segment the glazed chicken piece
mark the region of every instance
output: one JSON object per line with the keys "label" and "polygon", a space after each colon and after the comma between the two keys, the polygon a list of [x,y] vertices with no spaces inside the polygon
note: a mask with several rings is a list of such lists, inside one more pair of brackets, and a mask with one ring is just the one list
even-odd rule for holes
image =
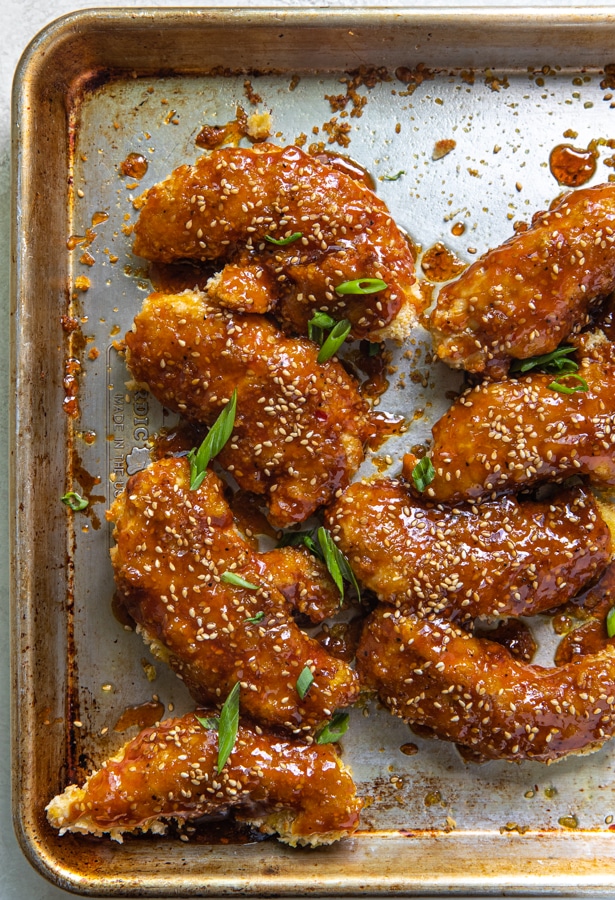
{"label": "glazed chicken piece", "polygon": [[563,610],[566,617],[582,620],[578,625],[564,635],[555,652],[555,663],[560,666],[578,657],[597,652],[609,645],[615,647],[615,637],[609,639],[606,622],[607,614],[615,605],[615,562],[607,567],[599,580],[578,596]]}
{"label": "glazed chicken piece", "polygon": [[[417,288],[410,246],[391,218],[386,206],[365,184],[293,146],[284,148],[265,143],[253,148],[222,148],[198,160],[193,166],[183,165],[147,192],[135,229],[134,254],[163,264],[189,259],[197,261],[219,260],[226,267],[211,281],[210,290],[218,303],[240,311],[263,312],[274,310],[288,328],[304,335],[315,310],[324,310],[335,319],[350,319],[353,337],[381,340],[388,336],[400,339],[418,322],[417,313],[424,305]],[[369,294],[340,294],[335,289],[350,280],[377,278],[385,282],[385,289]]]}
{"label": "glazed chicken piece", "polygon": [[[306,558],[304,584],[288,584],[288,578],[301,579],[303,551],[290,549],[284,555],[255,552],[236,528],[219,479],[209,470],[200,488],[190,491],[190,467],[186,458],[161,459],[129,478],[125,492],[114,502],[108,516],[115,524],[116,547],[111,551],[118,596],[156,655],[166,660],[183,680],[198,703],[221,705],[236,682],[241,682],[241,711],[261,723],[307,733],[332,715],[336,708],[348,706],[358,698],[357,675],[344,663],[328,655],[316,641],[302,632],[292,619],[293,606],[318,622],[339,608],[340,598],[332,582],[327,592],[323,568],[315,591],[314,560]],[[297,680],[307,666],[314,678],[303,699],[298,693]],[[236,583],[238,577],[252,587]]]}
{"label": "glazed chicken piece", "polygon": [[605,568],[611,555],[611,534],[590,493],[581,488],[565,491],[547,502],[519,501],[509,496],[474,507],[463,504],[457,507],[435,506],[415,499],[404,485],[392,480],[353,484],[327,512],[327,524],[339,548],[346,555],[357,578],[381,600],[422,616],[440,615],[461,623],[479,616],[531,615],[562,605]]}
{"label": "glazed chicken piece", "polygon": [[[332,744],[306,744],[248,724],[240,723],[233,750],[221,772],[217,773],[218,737],[216,730],[206,730],[192,712],[180,718],[168,719],[140,733],[87,779],[83,787],[71,785],[47,805],[47,818],[52,826],[64,832],[107,834],[122,843],[122,834],[140,832],[165,833],[167,821],[188,822],[203,816],[234,811],[235,817],[267,834],[278,834],[280,840],[292,846],[328,844],[351,834],[357,828],[361,806],[351,775]],[[206,717],[212,713],[199,709],[196,714]]]}
{"label": "glazed chicken piece", "polygon": [[[596,485],[615,485],[615,433],[613,407],[615,392],[615,362],[584,359],[577,374],[586,382],[588,389],[568,394],[549,388],[556,376],[545,374],[533,374],[517,379],[483,383],[463,393],[433,428],[433,446],[429,455],[436,475],[423,491],[425,497],[441,502],[456,502],[466,499],[476,500],[496,492],[519,491],[544,481],[561,481],[572,475],[585,475]],[[410,482],[416,459],[410,454],[404,458],[403,476]],[[574,388],[580,386],[577,380],[564,380],[563,384]]]}
{"label": "glazed chicken piece", "polygon": [[306,519],[321,505],[329,502],[338,490],[345,487],[363,459],[363,445],[374,430],[368,407],[359,394],[357,383],[335,359],[317,363],[318,347],[311,341],[286,337],[262,316],[242,315],[211,307],[206,294],[188,291],[178,295],[153,294],[147,298],[126,339],[128,366],[136,381],[145,385],[162,404],[191,421],[212,425],[236,387],[238,394],[234,432],[218,458],[242,488],[264,497],[269,508],[269,520],[279,529]]}
{"label": "glazed chicken piece", "polygon": [[442,289],[431,317],[430,327],[438,356],[450,366],[500,376],[506,372],[512,359],[522,359],[551,352],[572,332],[585,324],[590,306],[615,289],[615,184],[608,183],[570,193],[549,211],[535,216],[531,227],[513,237],[501,246],[488,252],[465,271],[460,278]]}
{"label": "glazed chicken piece", "polygon": [[381,701],[391,712],[408,722],[426,726],[439,737],[466,747],[473,761],[492,759],[554,761],[570,754],[588,753],[598,749],[615,731],[615,647],[607,647],[595,654],[576,659],[564,666],[548,668],[519,662],[501,645],[485,638],[474,638],[451,623],[442,620],[430,621],[380,606],[372,615],[364,631],[357,655],[357,662],[363,685],[378,692]]}

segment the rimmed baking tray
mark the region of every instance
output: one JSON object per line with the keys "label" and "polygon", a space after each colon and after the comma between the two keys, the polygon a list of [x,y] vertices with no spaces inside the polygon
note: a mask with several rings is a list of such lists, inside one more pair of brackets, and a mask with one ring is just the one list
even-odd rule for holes
{"label": "rimmed baking tray", "polygon": [[[511,235],[514,223],[545,207],[560,190],[549,168],[550,151],[561,142],[596,150],[595,184],[613,174],[614,105],[615,15],[607,8],[586,13],[551,8],[544,10],[257,10],[93,10],[69,15],[46,28],[27,49],[16,74],[13,109],[13,443],[11,448],[13,533],[13,778],[15,825],[24,853],[43,874],[62,887],[91,895],[132,896],[483,894],[607,895],[615,891],[613,748],[553,766],[463,763],[453,747],[416,737],[402,724],[374,708],[356,711],[342,748],[368,801],[358,835],[330,848],[294,851],[272,841],[244,844],[163,838],[110,841],[56,835],[46,824],[43,806],[69,781],[102,761],[125,739],[112,729],[122,708],[160,697],[168,712],[189,707],[181,685],[157,664],[156,681],[139,638],[114,619],[105,509],[131,472],[143,465],[151,435],[167,419],[147,394],[131,392],[113,342],[127,329],[149,285],[141,263],[129,254],[135,197],[179,163],[199,155],[194,139],[202,125],[229,123],[241,105],[247,113],[270,111],[274,142],[300,142],[349,155],[369,171],[396,218],[423,252],[439,241],[465,261]],[[403,348],[391,349],[390,385],[380,406],[406,415],[411,426],[403,439],[386,444],[364,469],[395,472],[401,447],[425,442],[431,421],[441,413],[460,380],[431,360],[424,332],[416,331]],[[59,498],[70,487],[90,496],[88,514],[69,515]],[[147,172],[140,180],[122,172],[121,164],[132,152],[147,159]],[[78,417],[70,415],[72,386],[77,385]]]}

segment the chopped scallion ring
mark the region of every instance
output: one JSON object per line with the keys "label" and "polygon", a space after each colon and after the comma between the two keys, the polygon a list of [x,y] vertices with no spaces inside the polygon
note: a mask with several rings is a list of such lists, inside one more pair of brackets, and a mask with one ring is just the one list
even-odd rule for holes
{"label": "chopped scallion ring", "polygon": [[382,279],[365,277],[350,281],[346,281],[335,287],[335,291],[340,294],[346,295],[353,294],[358,295],[375,293],[383,290],[387,288],[387,284]]}
{"label": "chopped scallion ring", "polygon": [[240,684],[238,681],[232,689],[227,698],[221,710],[218,725],[218,732],[219,738],[217,767],[216,768],[218,774],[222,771],[233,749],[237,735],[239,720],[239,708]]}
{"label": "chopped scallion ring", "polygon": [[606,619],[606,624],[607,634],[609,638],[615,637],[615,606],[609,610]]}
{"label": "chopped scallion ring", "polygon": [[258,611],[253,617],[249,617],[244,620],[244,622],[252,624],[257,624],[261,622],[265,616],[265,613],[262,611]]}
{"label": "chopped scallion ring", "polygon": [[237,393],[236,388],[229,401],[222,410],[198,449],[193,449],[187,454],[190,465],[190,490],[193,491],[198,489],[205,478],[208,464],[223,448],[232,434],[236,415]]}
{"label": "chopped scallion ring", "polygon": [[[572,394],[578,392],[587,392],[589,389],[587,382],[579,375],[572,373],[563,374],[563,375],[548,384],[548,388],[555,391],[566,394]],[[575,386],[569,386],[562,383],[563,379],[573,379],[578,382]]]}
{"label": "chopped scallion ring", "polygon": [[401,176],[406,174],[405,170],[400,170],[394,175],[383,175],[383,181],[389,182],[393,182],[399,180]]}
{"label": "chopped scallion ring", "polygon": [[324,338],[324,330],[334,328],[336,324],[335,320],[325,312],[317,311],[308,323],[308,338],[322,346]]}
{"label": "chopped scallion ring", "polygon": [[78,492],[70,491],[61,497],[61,501],[73,511],[80,511],[88,507],[89,503],[88,499],[83,497]]}
{"label": "chopped scallion ring", "polygon": [[412,471],[412,478],[418,491],[422,492],[434,479],[436,473],[430,458],[425,456],[415,465]]}
{"label": "chopped scallion ring", "polygon": [[333,357],[339,348],[343,344],[350,333],[352,326],[349,320],[343,319],[336,323],[336,324],[327,337],[323,344],[317,357],[317,362],[322,363]]}
{"label": "chopped scallion ring", "polygon": [[578,370],[578,364],[567,357],[576,351],[576,348],[572,346],[562,346],[549,353],[525,359],[514,360],[511,366],[511,373],[525,373],[534,369],[540,368],[549,373],[556,374],[566,371],[573,372]]}
{"label": "chopped scallion ring", "polygon": [[314,680],[312,673],[309,667],[305,666],[296,681],[296,688],[299,695],[302,700],[304,699],[308,691]]}
{"label": "chopped scallion ring", "polygon": [[265,235],[265,240],[277,246],[285,246],[290,244],[301,238],[303,236],[301,232],[296,232],[282,239],[277,239],[270,235]]}
{"label": "chopped scallion ring", "polygon": [[232,571],[225,571],[220,577],[221,581],[230,584],[252,590],[259,590],[259,585],[256,585],[246,580]]}
{"label": "chopped scallion ring", "polygon": [[341,736],[347,732],[349,721],[349,713],[336,712],[331,721],[324,726],[317,734],[315,739],[317,744],[324,744],[338,741]]}

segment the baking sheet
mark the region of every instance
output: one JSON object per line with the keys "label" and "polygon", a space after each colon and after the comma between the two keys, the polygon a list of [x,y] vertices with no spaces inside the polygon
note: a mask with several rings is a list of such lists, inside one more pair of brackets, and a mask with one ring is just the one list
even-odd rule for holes
{"label": "baking sheet", "polygon": [[[274,142],[316,144],[351,157],[367,169],[395,218],[422,252],[440,241],[466,263],[512,234],[514,222],[527,221],[561,191],[549,169],[549,153],[561,142],[584,148],[594,141],[598,158],[594,184],[613,176],[614,107],[606,74],[615,22],[607,10],[581,16],[567,10],[485,16],[483,12],[432,11],[423,15],[383,9],[354,11],[102,11],[72,15],[46,30],[26,53],[17,76],[15,99],[15,442],[13,450],[14,556],[14,770],[16,825],[24,850],[38,867],[61,886],[93,894],[186,895],[246,894],[495,892],[601,893],[615,888],[613,748],[548,767],[534,763],[466,765],[451,745],[419,737],[376,706],[355,710],[342,750],[368,803],[358,836],[326,850],[292,851],[271,841],[244,846],[145,838],[120,845],[50,833],[42,808],[77,773],[96,766],[126,740],[112,729],[123,708],[159,697],[169,714],[192,707],[180,682],[156,662],[156,681],[148,681],[146,646],[114,618],[111,608],[113,581],[108,555],[111,538],[103,513],[131,473],[145,464],[151,435],[172,421],[151,396],[127,389],[127,371],[115,347],[150,288],[144,263],[130,253],[136,197],[178,165],[201,154],[194,140],[202,125],[227,124],[241,105],[248,113],[270,111]],[[447,407],[461,377],[432,360],[426,333],[417,328],[403,347],[390,346],[390,384],[379,408],[406,416],[409,431],[389,441],[366,461],[360,474],[397,474],[402,450],[427,442],[431,425]],[[78,419],[63,413],[65,365],[78,358]],[[88,515],[67,516],[58,498],[69,488],[90,495]],[[149,162],[142,180],[121,175],[120,164],[135,151]],[[348,100],[343,112],[328,97],[347,94],[350,85],[365,103]],[[443,139],[455,142],[450,154],[434,160],[434,145]],[[80,320],[70,339],[59,324],[63,313]],[[351,126],[338,142],[328,142],[340,124]],[[543,654],[548,652],[550,626],[542,625]],[[410,757],[399,749],[410,742],[419,750]]]}

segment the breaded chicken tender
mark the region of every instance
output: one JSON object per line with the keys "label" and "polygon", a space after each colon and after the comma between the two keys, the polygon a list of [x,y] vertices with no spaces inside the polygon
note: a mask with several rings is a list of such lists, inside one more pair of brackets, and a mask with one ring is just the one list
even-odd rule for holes
{"label": "breaded chicken tender", "polygon": [[[483,383],[464,392],[433,427],[433,445],[429,455],[436,475],[423,491],[427,498],[441,502],[456,502],[466,499],[476,500],[496,492],[520,491],[544,481],[562,481],[571,475],[586,475],[592,483],[601,486],[615,486],[615,362],[584,359],[576,376],[570,376],[561,383],[574,389],[581,386],[578,377],[584,380],[588,389],[566,394],[549,387],[556,376],[545,374],[530,374],[522,378]],[[411,454],[404,457],[404,476],[410,481],[416,460]]]}
{"label": "breaded chicken tender", "polygon": [[[168,263],[189,259],[200,261],[218,260],[226,266],[211,282],[210,291],[218,303],[239,311],[262,312],[273,310],[284,324],[300,334],[307,334],[307,324],[316,310],[323,310],[336,320],[349,319],[354,337],[381,340],[387,337],[402,338],[417,322],[423,304],[417,288],[410,246],[395,224],[385,205],[366,185],[293,146],[284,148],[263,144],[253,148],[225,147],[199,159],[194,165],[183,165],[148,191],[135,228],[134,254],[153,261]],[[335,290],[345,282],[368,278],[384,280],[386,287],[372,294],[343,294]],[[399,327],[391,323],[399,316]]]}
{"label": "breaded chicken tender", "polygon": [[357,663],[363,685],[378,692],[381,701],[391,712],[408,722],[426,726],[442,739],[453,741],[469,750],[475,760],[501,759],[552,762],[570,754],[588,753],[598,749],[615,733],[615,647],[609,646],[595,654],[582,657],[562,666],[549,668],[518,662],[505,647],[488,639],[472,637],[451,623],[443,620],[431,621],[380,606],[372,615],[365,628],[357,654]]}
{"label": "breaded chicken tender", "polygon": [[442,289],[431,317],[430,328],[438,356],[450,366],[498,376],[506,372],[512,359],[522,359],[551,352],[574,331],[586,324],[589,307],[615,289],[615,184],[608,183],[570,193],[549,211],[536,214],[529,229],[514,236],[501,246],[489,251],[466,270],[459,279]]}
{"label": "breaded chicken tender", "polygon": [[242,488],[263,496],[269,508],[269,519],[278,529],[304,520],[346,486],[363,459],[363,446],[374,430],[367,403],[360,396],[357,383],[335,359],[317,363],[318,346],[306,339],[288,338],[262,316],[242,315],[213,307],[204,293],[187,291],[178,295],[152,294],[145,301],[126,339],[127,363],[136,381],[147,386],[159,401],[188,420],[211,425],[237,388],[237,411],[233,434],[218,458],[222,466],[230,472]]}
{"label": "breaded chicken tender", "polygon": [[[334,658],[296,625],[292,617],[293,607],[317,621],[330,614],[340,600],[324,589],[322,572],[317,592],[307,593],[315,580],[314,561],[298,550],[269,554],[254,551],[235,526],[220,479],[210,470],[197,490],[190,490],[190,465],[185,457],[159,460],[131,477],[124,492],[114,503],[107,517],[114,522],[115,547],[111,551],[118,596],[156,654],[166,660],[183,680],[197,703],[221,705],[237,681],[241,683],[241,711],[256,721],[298,732],[308,732],[332,716],[336,708],[352,704],[358,697],[358,677],[346,664]],[[314,680],[302,699],[296,681],[307,666]],[[289,577],[300,580],[284,596]],[[307,576],[301,586],[302,557]]]}
{"label": "breaded chicken tender", "polygon": [[404,485],[392,480],[353,484],[327,512],[327,523],[339,548],[346,555],[358,580],[382,600],[423,616],[441,615],[461,623],[479,616],[531,615],[562,605],[605,568],[611,556],[611,534],[589,492],[581,488],[565,491],[547,502],[519,501],[509,496],[474,507],[464,504],[454,507],[426,503],[414,498]]}
{"label": "breaded chicken tender", "polygon": [[[233,811],[236,818],[268,834],[278,834],[280,840],[292,846],[328,844],[351,834],[358,827],[361,805],[349,769],[345,767],[333,745],[305,744],[247,724],[240,724],[232,752],[221,772],[217,773],[218,733],[204,728],[192,712],[180,718],[168,719],[140,733],[87,779],[83,787],[72,785],[50,802],[46,809],[49,822],[62,833],[71,832],[110,836],[121,843],[124,834],[139,832],[165,833],[168,821],[187,822],[203,816]],[[197,710],[198,716],[212,715],[209,710]]]}

